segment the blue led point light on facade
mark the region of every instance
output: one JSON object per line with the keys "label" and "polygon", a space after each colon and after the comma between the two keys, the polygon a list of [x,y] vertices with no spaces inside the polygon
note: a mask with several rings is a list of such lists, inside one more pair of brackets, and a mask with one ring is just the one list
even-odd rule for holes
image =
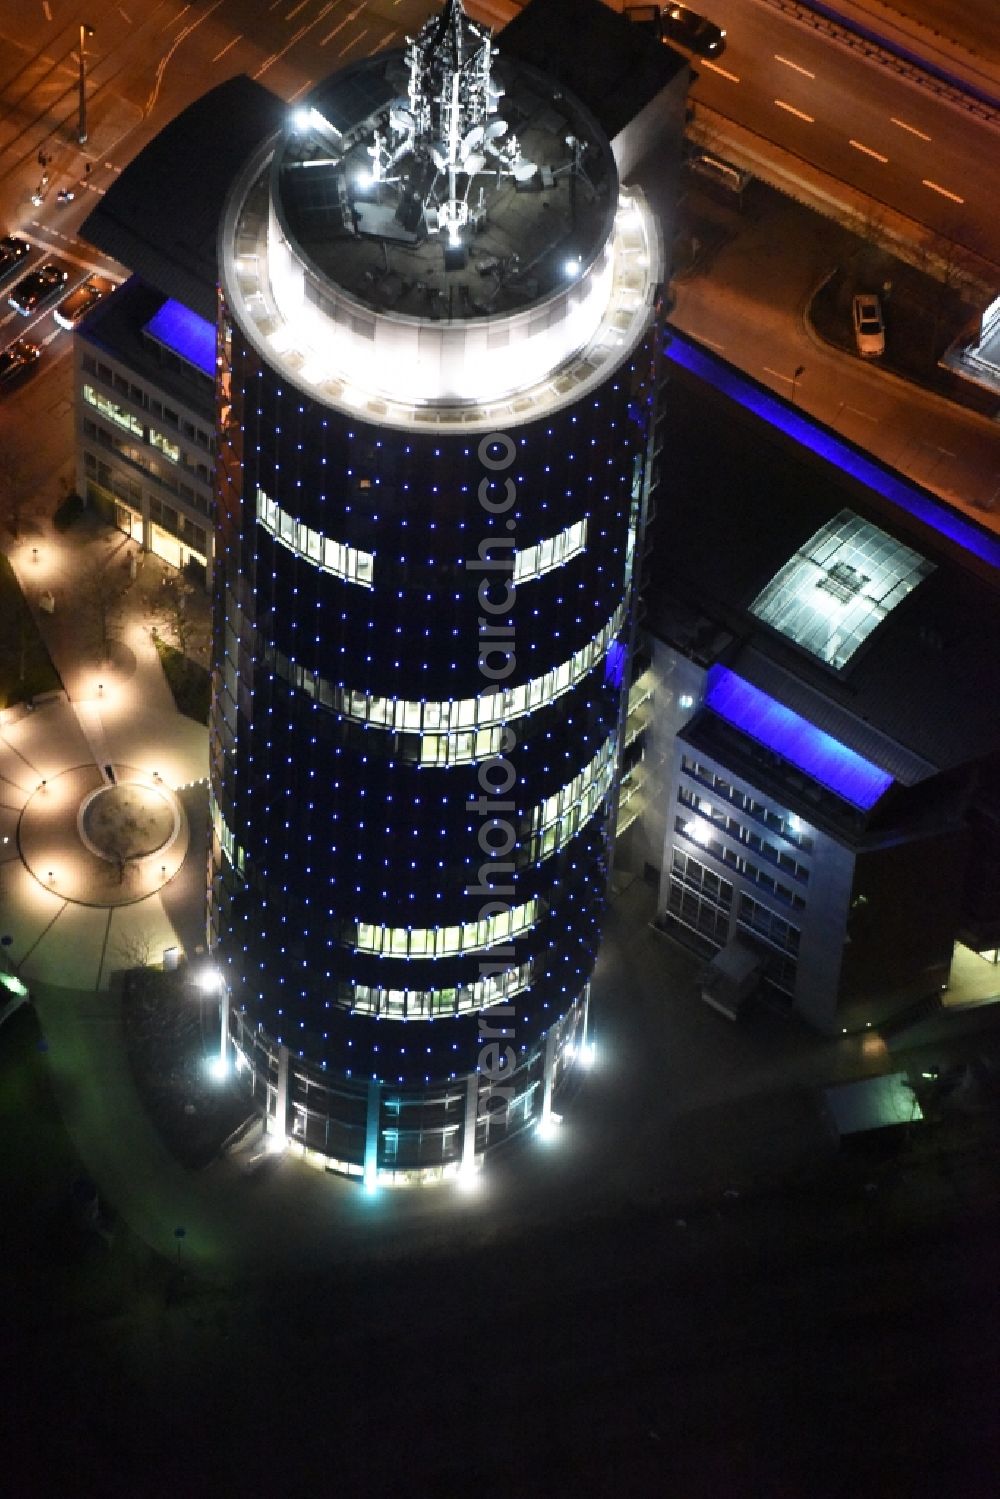
{"label": "blue led point light on facade", "polygon": [[[564,88],[550,97],[533,69],[532,161],[521,160],[500,101],[528,94],[516,60],[495,59],[502,88],[489,87],[494,49],[454,0],[409,48],[357,61],[312,92],[302,122],[260,143],[233,184],[221,231],[213,702],[210,726],[213,826],[209,898],[210,948],[227,977],[225,1033],[274,1137],[323,1156],[332,1168],[367,1180],[469,1172],[494,1147],[549,1120],[587,1045],[589,990],[604,911],[634,608],[631,568],[651,480],[651,439],[626,413],[655,399],[660,338],[654,290],[664,280],[654,222],[640,196],[620,190],[611,142]],[[507,244],[550,246],[531,262],[538,297],[487,282],[486,226]],[[449,173],[424,170],[441,152],[437,121],[459,113],[457,140],[482,142]],[[561,172],[567,129],[587,145],[588,203]],[[165,308],[148,330],[191,359],[190,332]],[[401,66],[427,110],[395,111]],[[527,197],[510,189],[552,164],[553,188]],[[390,268],[401,242],[414,273],[403,279]],[[580,259],[575,281],[565,277],[568,251]],[[465,295],[454,276],[468,262]]]}
{"label": "blue led point light on facade", "polygon": [[144,332],[209,377],[214,377],[216,364],[216,330],[212,324],[176,300],[168,299],[150,321],[145,325]]}
{"label": "blue led point light on facade", "polygon": [[893,784],[890,775],[729,669],[716,664],[708,672],[705,704],[716,715],[777,754],[820,784],[854,806],[868,811]]}

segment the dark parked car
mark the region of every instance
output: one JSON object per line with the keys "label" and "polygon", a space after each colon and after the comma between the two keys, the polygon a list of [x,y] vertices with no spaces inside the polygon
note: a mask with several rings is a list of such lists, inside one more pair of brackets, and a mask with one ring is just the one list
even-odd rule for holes
{"label": "dark parked car", "polygon": [[50,299],[64,286],[68,279],[68,271],[51,262],[47,262],[34,271],[30,272],[15,284],[8,298],[9,304],[18,312],[25,316],[29,316]]}
{"label": "dark parked car", "polygon": [[661,6],[660,17],[661,37],[663,41],[675,43],[705,58],[719,57],[725,49],[725,31],[700,14],[679,3]]}
{"label": "dark parked car", "polygon": [[0,383],[6,384],[35,365],[41,354],[41,346],[25,339],[19,339],[0,352]]}
{"label": "dark parked car", "polygon": [[110,284],[91,277],[79,286],[58,304],[53,315],[57,323],[64,328],[72,330],[86,315],[110,288]]}
{"label": "dark parked car", "polygon": [[30,252],[31,247],[29,241],[19,236],[7,235],[0,238],[0,281],[8,275],[17,267]]}

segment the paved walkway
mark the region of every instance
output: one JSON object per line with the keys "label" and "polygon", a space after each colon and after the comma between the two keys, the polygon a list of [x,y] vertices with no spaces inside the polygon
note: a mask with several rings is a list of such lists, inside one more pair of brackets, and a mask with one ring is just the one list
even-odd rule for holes
{"label": "paved walkway", "polygon": [[[178,713],[150,637],[149,592],[159,587],[160,567],[144,558],[137,583],[129,584],[129,545],[118,534],[85,521],[66,533],[57,533],[45,517],[30,518],[8,554],[67,691],[30,709],[20,707],[0,713],[0,920],[7,958],[27,982],[59,985],[77,991],[105,990],[115,972],[133,965],[143,953],[158,961],[166,948],[190,946],[192,934],[204,931],[205,820],[195,814],[196,837],[191,839],[184,796],[207,775],[207,729]],[[118,780],[142,784],[170,805],[178,830],[168,845],[121,865],[88,849],[78,830],[78,812],[86,797],[111,782],[106,767]],[[107,660],[97,645],[97,595],[121,599],[119,624]],[[41,594],[52,593],[56,609],[51,615],[38,608]],[[179,910],[176,891],[185,892]]]}

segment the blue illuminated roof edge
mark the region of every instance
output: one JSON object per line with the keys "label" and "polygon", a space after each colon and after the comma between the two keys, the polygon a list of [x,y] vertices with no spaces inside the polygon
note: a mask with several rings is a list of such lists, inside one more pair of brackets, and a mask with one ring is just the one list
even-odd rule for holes
{"label": "blue illuminated roof edge", "polygon": [[927,526],[994,568],[1000,568],[1000,538],[994,537],[904,480],[757,384],[692,341],[671,329],[666,340],[665,351],[667,358],[709,384],[804,447],[862,483]]}
{"label": "blue illuminated roof edge", "polygon": [[215,329],[212,324],[177,299],[168,297],[142,330],[205,375],[215,377]]}
{"label": "blue illuminated roof edge", "polygon": [[894,783],[891,775],[730,669],[716,663],[707,673],[704,705],[722,719],[780,756],[808,776],[852,805],[867,812]]}

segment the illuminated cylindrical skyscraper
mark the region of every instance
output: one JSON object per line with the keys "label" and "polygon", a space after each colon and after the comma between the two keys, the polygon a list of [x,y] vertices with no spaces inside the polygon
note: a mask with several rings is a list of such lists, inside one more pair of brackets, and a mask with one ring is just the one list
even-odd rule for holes
{"label": "illuminated cylindrical skyscraper", "polygon": [[211,942],[227,983],[226,1035],[269,1115],[269,1128],[356,1175],[457,1170],[526,1126],[546,1123],[586,1046],[587,1004],[608,877],[633,599],[633,562],[648,482],[660,248],[643,201],[620,190],[611,148],[587,109],[532,68],[495,57],[488,35],[451,3],[407,48],[356,64],[331,78],[247,164],[230,197],[221,233],[219,465],[212,763]]}

